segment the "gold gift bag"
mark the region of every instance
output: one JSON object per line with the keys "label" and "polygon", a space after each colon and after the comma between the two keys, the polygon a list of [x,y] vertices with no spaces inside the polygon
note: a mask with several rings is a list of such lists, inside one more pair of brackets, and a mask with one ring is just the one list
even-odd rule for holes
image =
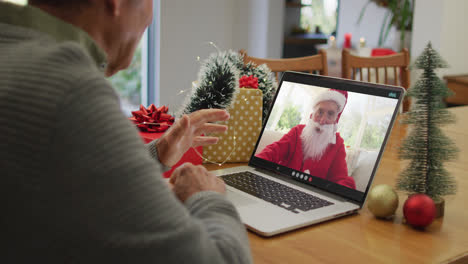
{"label": "gold gift bag", "polygon": [[217,144],[208,146],[203,149],[204,162],[215,162],[219,163],[230,162],[248,162],[255,146],[262,127],[263,95],[261,89],[241,88],[233,104],[227,110],[230,114],[230,119],[225,122],[220,122],[220,124],[226,124],[229,130],[224,133],[216,133],[212,135],[220,138]]}

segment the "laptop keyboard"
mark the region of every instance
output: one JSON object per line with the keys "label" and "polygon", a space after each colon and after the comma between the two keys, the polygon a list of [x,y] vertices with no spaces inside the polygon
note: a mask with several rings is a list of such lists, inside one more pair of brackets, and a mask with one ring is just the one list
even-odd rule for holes
{"label": "laptop keyboard", "polygon": [[240,190],[266,201],[298,214],[301,210],[304,212],[334,204],[328,201],[292,188],[288,186],[279,183],[247,171],[245,172],[236,173],[223,176],[222,177],[226,184]]}

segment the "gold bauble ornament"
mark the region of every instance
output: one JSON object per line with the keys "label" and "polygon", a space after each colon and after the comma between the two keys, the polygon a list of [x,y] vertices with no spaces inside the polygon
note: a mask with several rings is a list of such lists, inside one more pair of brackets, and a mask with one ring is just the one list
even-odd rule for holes
{"label": "gold bauble ornament", "polygon": [[370,191],[368,197],[367,204],[368,208],[376,217],[381,218],[388,218],[393,216],[398,206],[398,197],[396,193],[390,185],[385,184],[381,184],[373,187]]}

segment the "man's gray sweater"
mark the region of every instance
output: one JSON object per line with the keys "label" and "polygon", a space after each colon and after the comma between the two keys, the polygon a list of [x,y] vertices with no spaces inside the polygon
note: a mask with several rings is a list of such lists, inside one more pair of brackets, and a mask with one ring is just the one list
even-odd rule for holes
{"label": "man's gray sweater", "polygon": [[154,144],[144,145],[135,128],[121,112],[117,95],[102,73],[106,57],[86,33],[33,7],[20,7],[0,2],[0,126],[1,224],[0,239],[2,243],[0,263],[250,263],[251,259],[246,232],[233,205],[222,195],[212,192],[196,193],[183,204],[177,199],[161,176],[163,168],[157,159]]}

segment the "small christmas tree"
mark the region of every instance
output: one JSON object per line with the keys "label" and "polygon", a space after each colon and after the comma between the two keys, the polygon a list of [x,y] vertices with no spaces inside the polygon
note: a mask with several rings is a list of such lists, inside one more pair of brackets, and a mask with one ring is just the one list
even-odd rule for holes
{"label": "small christmas tree", "polygon": [[451,113],[446,110],[442,99],[452,95],[450,91],[436,74],[434,70],[438,68],[448,67],[445,62],[429,43],[423,52],[416,60],[415,67],[423,70],[422,75],[415,85],[408,91],[407,96],[413,97],[411,111],[404,115],[403,123],[411,124],[411,130],[408,136],[403,143],[399,153],[401,159],[407,159],[411,160],[409,165],[401,174],[397,182],[397,189],[412,193],[423,193],[428,195],[434,200],[439,200],[443,195],[455,194],[456,188],[455,181],[443,167],[443,162],[454,159],[458,150],[448,137],[443,134],[439,127],[441,125],[455,122],[454,118]]}

